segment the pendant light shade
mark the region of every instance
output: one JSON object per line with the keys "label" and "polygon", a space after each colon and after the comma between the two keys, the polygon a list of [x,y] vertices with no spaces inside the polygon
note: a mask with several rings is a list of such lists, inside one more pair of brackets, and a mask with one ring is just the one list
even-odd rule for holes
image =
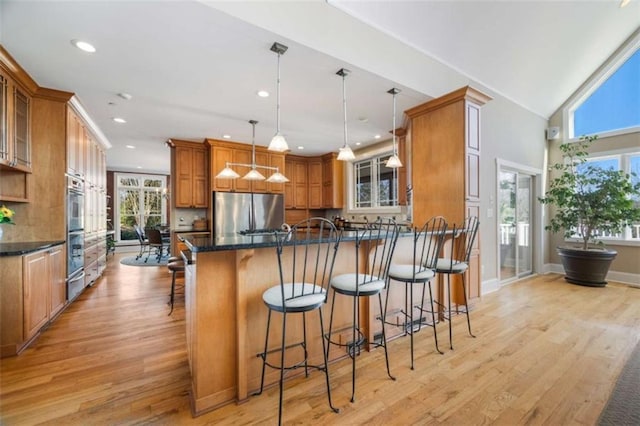
{"label": "pendant light shade", "polygon": [[240,177],[241,176],[237,173],[227,165],[223,170],[216,175],[216,179],[235,179]]}
{"label": "pendant light shade", "polygon": [[344,145],[339,149],[339,153],[336,160],[347,161],[352,161],[356,158],[354,154],[348,143],[347,120],[346,92],[346,85],[345,81],[346,77],[351,71],[342,67],[336,74],[342,77],[343,85],[343,99],[344,121]]}
{"label": "pendant light shade", "polygon": [[288,47],[280,43],[274,42],[270,49],[270,50],[278,54],[277,69],[277,127],[276,132],[269,145],[268,150],[279,152],[283,152],[289,150],[288,145],[280,130],[280,56],[287,51]]}
{"label": "pendant light shade", "polygon": [[279,172],[276,172],[271,175],[267,180],[267,182],[274,183],[284,183],[289,182],[289,179]]}
{"label": "pendant light shade", "polygon": [[387,93],[393,94],[393,120],[392,124],[393,146],[393,155],[389,158],[385,164],[386,167],[391,168],[397,168],[404,167],[398,156],[395,131],[396,127],[396,95],[401,91],[396,88],[391,88]]}
{"label": "pendant light shade", "polygon": [[265,179],[264,175],[263,175],[255,169],[251,169],[246,175],[242,177],[242,179],[247,180],[258,181],[265,180]]}

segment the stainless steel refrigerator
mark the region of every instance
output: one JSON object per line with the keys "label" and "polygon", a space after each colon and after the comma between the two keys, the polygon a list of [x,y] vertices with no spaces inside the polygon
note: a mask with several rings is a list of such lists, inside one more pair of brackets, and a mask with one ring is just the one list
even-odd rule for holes
{"label": "stainless steel refrigerator", "polygon": [[216,236],[240,234],[257,234],[280,229],[284,221],[284,194],[213,192],[213,229]]}

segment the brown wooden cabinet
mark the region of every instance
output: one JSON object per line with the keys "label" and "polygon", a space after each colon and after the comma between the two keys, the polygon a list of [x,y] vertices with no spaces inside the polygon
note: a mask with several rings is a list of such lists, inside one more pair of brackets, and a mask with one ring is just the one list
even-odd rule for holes
{"label": "brown wooden cabinet", "polygon": [[180,208],[207,208],[209,197],[209,175],[208,170],[209,166],[208,151],[206,145],[200,143],[172,140],[173,146],[171,166],[171,172],[173,188],[172,192],[172,196],[175,201],[175,207]]}
{"label": "brown wooden cabinet", "polygon": [[289,182],[285,183],[285,209],[308,209],[308,167],[306,158],[288,155],[285,160],[285,168]]}
{"label": "brown wooden cabinet", "polygon": [[[435,215],[443,215],[450,225],[461,224],[466,216],[471,215],[479,216],[480,194],[479,166],[480,154],[480,107],[492,98],[468,86],[406,111],[410,121],[409,129],[412,145],[413,222],[419,225]],[[470,298],[478,297],[480,293],[480,260],[479,237],[477,237],[470,264],[467,284]],[[458,302],[461,293],[454,284],[452,298]]]}
{"label": "brown wooden cabinet", "polygon": [[322,156],[323,172],[322,180],[323,184],[323,208],[343,208],[344,204],[344,163],[337,160],[337,154],[333,153],[330,153]]}
{"label": "brown wooden cabinet", "polygon": [[310,158],[307,163],[308,167],[308,207],[311,209],[321,209],[324,207],[323,198],[323,163],[321,158]]}
{"label": "brown wooden cabinet", "polygon": [[43,251],[23,256],[24,325],[23,332],[23,339],[28,340],[38,332],[43,325],[47,323],[49,316],[50,307],[48,281],[49,279],[49,257],[47,251]]}
{"label": "brown wooden cabinet", "polygon": [[66,263],[65,246],[61,245],[51,248],[49,251],[49,287],[50,295],[49,318],[52,319],[65,307],[67,299],[66,296],[66,284],[65,280],[66,276]]}
{"label": "brown wooden cabinet", "polygon": [[65,282],[66,270],[66,251],[64,244],[20,256],[10,256],[0,257],[0,311],[0,318],[2,326],[0,330],[0,353],[2,357],[15,355],[25,348],[38,334],[43,327],[56,317],[66,305],[66,286]]}
{"label": "brown wooden cabinet", "polygon": [[84,157],[84,143],[85,137],[84,126],[81,120],[72,108],[68,108],[67,115],[67,173],[71,175],[83,178],[85,174]]}
{"label": "brown wooden cabinet", "polygon": [[4,67],[0,65],[0,100],[2,104],[0,108],[0,167],[13,169],[30,173],[32,169],[31,158],[31,107],[32,99],[28,92],[14,79]]}

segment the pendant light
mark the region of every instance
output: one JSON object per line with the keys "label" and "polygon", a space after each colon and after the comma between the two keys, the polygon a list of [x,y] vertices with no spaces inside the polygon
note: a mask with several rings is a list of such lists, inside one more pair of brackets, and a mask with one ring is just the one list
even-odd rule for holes
{"label": "pendant light", "polygon": [[342,77],[343,85],[343,98],[344,120],[344,145],[339,149],[339,153],[336,160],[347,161],[351,161],[355,159],[355,155],[348,144],[347,121],[346,91],[346,86],[345,81],[346,77],[351,71],[342,67],[336,74]]}
{"label": "pendant light", "polygon": [[284,137],[281,133],[280,126],[280,56],[287,51],[288,47],[280,43],[274,42],[270,49],[270,50],[278,54],[277,69],[277,125],[276,132],[269,145],[268,150],[279,152],[283,152],[289,150],[288,145]]}
{"label": "pendant light", "polygon": [[236,179],[241,176],[230,167],[232,166],[250,168],[249,172],[241,178],[245,180],[260,181],[265,180],[265,176],[260,173],[257,169],[262,169],[274,171],[266,181],[272,183],[285,183],[290,181],[280,172],[278,167],[261,165],[256,164],[255,153],[255,125],[259,122],[255,120],[250,120],[249,122],[252,126],[252,160],[250,164],[244,163],[227,162],[224,169],[216,175],[216,179]]}
{"label": "pendant light", "polygon": [[385,165],[388,168],[398,168],[403,167],[402,163],[399,158],[397,150],[395,128],[396,130],[396,95],[401,91],[396,88],[391,88],[387,93],[393,94],[393,122],[392,126],[393,144],[393,154],[387,161]]}
{"label": "pendant light", "polygon": [[249,122],[252,126],[252,153],[251,170],[241,178],[247,180],[251,180],[258,181],[265,180],[265,177],[256,169],[255,154],[255,125],[259,122],[255,120],[249,120]]}

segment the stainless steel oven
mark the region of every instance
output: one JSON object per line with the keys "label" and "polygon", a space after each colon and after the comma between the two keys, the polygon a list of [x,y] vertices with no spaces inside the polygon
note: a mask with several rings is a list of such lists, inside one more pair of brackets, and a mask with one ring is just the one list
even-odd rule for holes
{"label": "stainless steel oven", "polygon": [[84,230],[84,182],[77,177],[67,176],[67,232],[74,232]]}
{"label": "stainless steel oven", "polygon": [[85,235],[84,230],[84,184],[83,180],[77,177],[67,176],[67,274],[67,300],[70,301],[74,299],[81,293],[84,288],[84,239]]}

